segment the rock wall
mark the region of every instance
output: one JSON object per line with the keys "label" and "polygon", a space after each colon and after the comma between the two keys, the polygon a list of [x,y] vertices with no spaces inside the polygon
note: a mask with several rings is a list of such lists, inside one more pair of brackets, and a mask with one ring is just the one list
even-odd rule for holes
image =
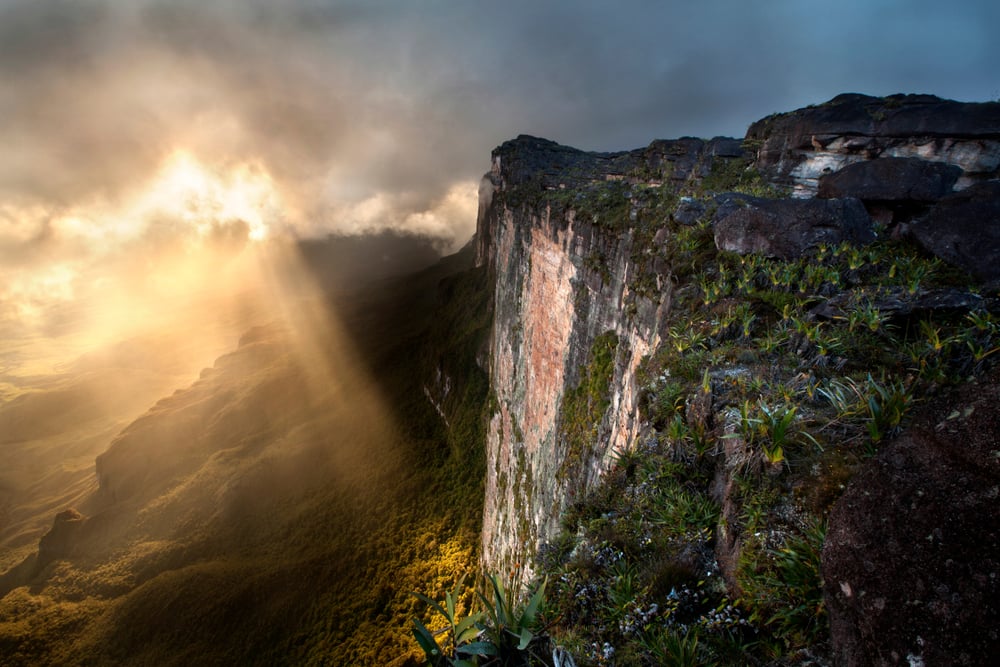
{"label": "rock wall", "polygon": [[[531,561],[540,543],[555,535],[562,510],[596,481],[616,452],[632,445],[641,430],[635,372],[640,362],[660,341],[659,326],[670,304],[670,286],[663,283],[654,299],[631,293],[636,242],[633,231],[613,228],[547,200],[544,194],[630,178],[658,184],[675,178],[679,183],[706,171],[714,155],[740,156],[739,142],[732,140],[656,142],[645,150],[610,154],[587,153],[524,135],[494,150],[491,172],[483,178],[477,234],[477,264],[487,265],[495,280],[495,310],[488,363],[495,402],[487,433],[487,466],[483,537],[483,558],[486,571],[510,574],[527,581],[532,573]],[[561,407],[567,391],[578,384],[596,338],[611,331],[617,341],[607,409],[601,417],[594,449],[574,451],[562,433],[565,426]]]}

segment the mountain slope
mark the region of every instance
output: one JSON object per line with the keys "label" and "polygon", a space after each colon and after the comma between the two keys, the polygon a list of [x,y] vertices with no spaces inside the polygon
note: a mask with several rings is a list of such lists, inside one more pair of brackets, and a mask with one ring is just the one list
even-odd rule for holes
{"label": "mountain slope", "polygon": [[[482,287],[481,271],[469,272],[470,252],[404,279],[390,279],[328,299],[294,304],[293,327],[280,323],[247,331],[236,349],[222,357],[193,384],[166,397],[121,431],[97,459],[96,488],[75,501],[82,517],[60,515],[38,551],[0,577],[0,651],[11,664],[381,664],[404,658],[413,648],[406,628],[416,606],[407,591],[442,589],[473,564],[481,494],[482,451],[479,412],[484,401],[485,379],[470,359],[484,331],[482,315],[443,337],[439,327],[459,308],[487,314],[481,290],[444,302],[438,294],[455,295],[471,282]],[[448,373],[450,391],[437,405],[453,428],[446,429],[422,382],[432,367]]]}

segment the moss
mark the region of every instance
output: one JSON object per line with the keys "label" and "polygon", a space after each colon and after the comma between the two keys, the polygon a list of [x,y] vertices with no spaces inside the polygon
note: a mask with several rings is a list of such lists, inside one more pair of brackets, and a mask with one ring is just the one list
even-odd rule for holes
{"label": "moss", "polygon": [[714,158],[708,175],[704,177],[699,185],[700,192],[694,194],[736,192],[758,197],[773,198],[783,197],[785,193],[766,181],[758,170],[753,167],[751,162],[752,152],[750,157],[724,158],[718,157]]}
{"label": "moss", "polygon": [[613,375],[615,358],[619,343],[617,336],[612,330],[598,336],[592,344],[587,363],[581,371],[579,383],[573,388],[565,392],[560,409],[560,439],[563,445],[563,457],[558,474],[561,480],[574,480],[579,470],[593,454],[599,426],[610,404],[610,385]]}
{"label": "moss", "polygon": [[595,248],[591,250],[584,259],[584,265],[587,269],[600,276],[603,284],[608,284],[611,280],[611,272],[608,260],[603,252]]}

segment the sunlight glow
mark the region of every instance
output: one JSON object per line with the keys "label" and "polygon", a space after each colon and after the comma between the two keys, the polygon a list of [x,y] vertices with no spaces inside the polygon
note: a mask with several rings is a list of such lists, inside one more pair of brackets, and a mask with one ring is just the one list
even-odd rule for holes
{"label": "sunlight glow", "polygon": [[203,235],[211,233],[218,224],[241,220],[249,227],[249,239],[256,241],[262,240],[268,236],[270,222],[280,217],[281,205],[272,179],[261,167],[250,163],[242,163],[221,174],[207,167],[185,150],[176,150],[171,154],[138,203],[138,210],[149,212],[158,211],[188,222]]}
{"label": "sunlight glow", "polygon": [[[185,149],[176,149],[164,158],[159,168],[144,178],[137,178],[132,194],[117,198],[97,197],[60,208],[0,206],[0,243],[22,248],[19,261],[0,265],[0,332],[7,341],[0,341],[0,366],[11,372],[39,365],[19,351],[30,340],[35,351],[50,350],[46,364],[57,364],[85,351],[144,332],[181,327],[203,337],[217,338],[212,323],[242,319],[262,282],[261,264],[270,246],[282,243],[286,207],[275,183],[266,171],[253,161],[216,163],[201,159]],[[205,345],[214,352],[229,344],[221,340]]]}

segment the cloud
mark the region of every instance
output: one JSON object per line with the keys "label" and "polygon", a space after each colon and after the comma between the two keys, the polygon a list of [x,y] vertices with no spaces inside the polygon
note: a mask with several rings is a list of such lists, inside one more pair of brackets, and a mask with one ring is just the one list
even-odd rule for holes
{"label": "cloud", "polygon": [[91,1],[13,0],[0,5],[0,111],[0,202],[0,255],[11,256],[13,247],[41,254],[48,233],[45,222],[91,201],[129,201],[174,151],[184,150],[218,173],[252,163],[271,178],[285,208],[282,224],[304,234],[412,226],[458,245],[471,233],[473,204],[456,198],[476,196],[471,186],[487,167],[490,148],[523,131],[585,148],[609,150],[642,146],[655,138],[691,135],[741,134],[749,122],[769,113],[827,99],[847,89],[878,94],[917,90],[970,100],[1000,96],[991,65],[1000,59],[1000,45],[989,30],[1000,18],[995,3],[921,4],[918,12],[899,1],[826,4],[788,0],[757,4],[738,2],[536,2],[474,3],[304,0],[288,2],[176,0]]}
{"label": "cloud", "polygon": [[[0,16],[0,70],[5,75],[3,137],[18,159],[4,158],[1,184],[8,193],[31,192],[64,202],[96,189],[119,190],[175,147],[189,148],[203,159],[264,160],[272,175],[303,198],[329,196],[328,181],[340,181],[336,196],[363,199],[380,190],[426,190],[430,199],[441,197],[453,180],[475,178],[493,144],[521,131],[539,131],[569,142],[607,149],[618,139],[640,145],[662,135],[740,133],[760,106],[782,108],[801,85],[834,93],[899,76],[899,87],[927,86],[948,94],[975,93],[951,88],[947,70],[954,61],[981,86],[991,76],[984,66],[998,51],[984,20],[998,14],[988,3],[970,4],[967,11],[926,7],[925,21],[899,3],[845,3],[834,11],[787,0],[756,7],[734,2],[674,3],[515,2],[475,6],[456,3],[138,1],[122,3],[24,0],[5,4]],[[935,81],[921,82],[910,63],[931,60],[923,44],[935,37],[945,41],[933,53]],[[893,48],[883,52],[879,35]]]}

